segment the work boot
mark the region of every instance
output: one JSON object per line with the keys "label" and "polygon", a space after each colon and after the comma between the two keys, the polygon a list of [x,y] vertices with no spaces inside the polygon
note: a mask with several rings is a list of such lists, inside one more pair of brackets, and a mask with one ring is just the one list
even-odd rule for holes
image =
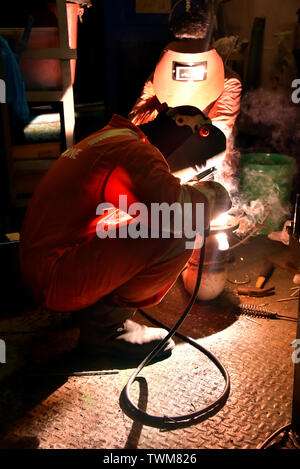
{"label": "work boot", "polygon": [[[105,357],[127,359],[131,360],[142,361],[168,334],[167,330],[160,328],[148,327],[137,323],[128,318],[133,317],[135,310],[109,305],[100,302],[88,309],[80,312],[79,327],[80,327],[79,350],[85,354],[96,355]],[[160,359],[170,354],[171,350],[175,347],[174,341],[169,339],[164,348],[156,357]]]}

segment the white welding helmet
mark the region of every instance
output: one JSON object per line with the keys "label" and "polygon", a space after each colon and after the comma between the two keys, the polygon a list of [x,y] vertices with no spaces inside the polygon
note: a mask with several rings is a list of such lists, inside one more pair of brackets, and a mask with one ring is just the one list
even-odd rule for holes
{"label": "white welding helmet", "polygon": [[170,107],[174,107],[186,105],[195,106],[203,111],[211,104],[216,101],[223,91],[224,87],[224,65],[222,59],[215,49],[203,51],[202,41],[192,40],[182,40],[172,42],[167,45],[155,69],[154,74],[153,83],[155,92],[158,99],[162,104],[165,103]]}

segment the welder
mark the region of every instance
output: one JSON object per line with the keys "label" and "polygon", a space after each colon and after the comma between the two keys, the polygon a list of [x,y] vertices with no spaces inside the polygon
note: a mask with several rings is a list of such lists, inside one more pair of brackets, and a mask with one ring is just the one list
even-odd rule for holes
{"label": "welder", "polygon": [[[137,125],[148,122],[155,118],[161,108],[166,102],[168,106],[195,105],[211,120],[213,124],[222,130],[227,139],[226,152],[218,170],[223,177],[221,181],[230,181],[237,167],[237,153],[233,151],[233,133],[236,119],[239,113],[242,87],[240,77],[227,66],[225,67],[222,59],[215,49],[210,46],[214,23],[214,3],[212,0],[210,10],[206,5],[204,1],[185,2],[189,5],[189,9],[176,15],[176,8],[170,16],[169,28],[175,40],[166,45],[162,53],[154,71],[147,80],[140,96],[129,115],[130,120]],[[181,2],[177,2],[176,6]]]}
{"label": "welder", "polygon": [[[201,171],[209,160],[213,165],[226,145],[225,136],[219,129],[205,122],[205,116],[196,108],[187,106],[176,108],[167,108],[159,114],[154,121],[138,127],[124,117],[114,115],[107,126],[65,151],[50,169],[38,187],[28,207],[21,232],[20,253],[21,270],[25,284],[37,303],[52,311],[74,312],[79,322],[80,328],[79,348],[84,352],[139,359],[147,354],[168,333],[164,329],[150,328],[136,323],[130,319],[137,308],[151,306],[159,302],[175,281],[192,253],[192,247],[187,249],[184,234],[177,236],[171,223],[167,237],[162,229],[158,237],[105,236],[105,220],[109,219],[109,211],[99,211],[99,205],[107,205],[121,211],[120,196],[126,197],[128,207],[135,203],[142,203],[150,210],[153,203],[165,203],[170,205],[178,201],[184,212],[186,206],[193,208],[187,213],[194,223],[198,208],[204,204],[204,224],[207,229],[211,219],[230,207],[230,199],[225,189],[219,183],[211,182],[189,185],[181,183]],[[163,353],[169,352],[175,344],[169,340]],[[169,157],[172,164],[171,169],[164,157]],[[150,225],[152,221],[145,219],[142,223]],[[99,234],[99,226],[103,226],[103,232]],[[134,215],[128,223],[134,222]],[[121,230],[121,224],[115,231]]]}

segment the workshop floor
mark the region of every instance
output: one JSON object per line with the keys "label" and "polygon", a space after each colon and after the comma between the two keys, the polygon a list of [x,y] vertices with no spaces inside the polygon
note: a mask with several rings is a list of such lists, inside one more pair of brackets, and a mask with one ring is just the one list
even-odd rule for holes
{"label": "workshop floor", "polygon": [[[277,301],[291,296],[294,275],[277,267],[267,285],[275,286],[275,295],[261,298],[237,297],[233,283],[228,282],[224,293],[218,299],[206,304],[196,303],[179,331],[192,338],[215,354],[227,368],[231,381],[231,391],[225,405],[215,413],[184,427],[165,431],[131,420],[121,409],[119,403],[120,394],[132,373],[134,368],[96,360],[84,360],[72,352],[67,353],[47,365],[33,357],[31,364],[26,363],[22,350],[26,341],[34,334],[14,335],[7,336],[7,364],[0,365],[2,374],[0,397],[0,448],[82,449],[254,449],[278,428],[291,422],[294,365],[292,361],[293,348],[290,344],[296,339],[296,322],[239,316],[236,306],[240,303],[263,305],[271,311],[297,318],[298,300]],[[151,414],[174,416],[196,411],[215,400],[223,390],[224,382],[220,373],[206,357],[190,345],[176,338],[177,345],[171,356],[166,360],[152,364],[143,369],[138,380],[132,385],[132,396],[135,403]],[[271,255],[282,260],[289,260],[288,247],[261,236],[253,239],[233,251],[235,259],[229,266],[229,280],[241,281],[247,273],[253,286],[265,255]],[[171,328],[179,318],[189,299],[180,278],[160,305],[146,311]],[[35,331],[49,327],[54,329],[61,318],[27,310],[20,316],[0,320],[0,331]],[[69,371],[103,370],[108,374],[91,376],[66,376]],[[66,332],[64,346],[71,349],[77,334],[73,330],[69,337]],[[48,336],[41,334],[39,359],[43,356],[42,342],[47,343]],[[148,323],[142,316],[136,316],[141,322]]]}

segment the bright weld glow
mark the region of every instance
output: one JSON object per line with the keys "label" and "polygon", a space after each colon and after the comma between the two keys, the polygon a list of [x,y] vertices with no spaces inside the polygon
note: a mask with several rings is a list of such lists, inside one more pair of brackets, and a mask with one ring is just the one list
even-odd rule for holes
{"label": "bright weld glow", "polygon": [[216,219],[212,220],[211,225],[214,226],[226,226],[229,219],[229,217],[227,213],[225,213],[227,212],[223,213],[218,217]]}
{"label": "bright weld glow", "polygon": [[192,79],[195,80],[203,80],[205,76],[206,70],[206,68],[202,65],[203,66],[195,67],[193,68]]}
{"label": "bright weld glow", "polygon": [[218,242],[218,247],[220,251],[224,251],[228,250],[229,246],[228,239],[226,233],[219,233],[215,235],[217,236],[216,237]]}
{"label": "bright weld glow", "polygon": [[202,81],[204,79],[206,71],[206,67],[202,65],[198,66],[186,67],[177,67],[176,72],[176,80]]}

